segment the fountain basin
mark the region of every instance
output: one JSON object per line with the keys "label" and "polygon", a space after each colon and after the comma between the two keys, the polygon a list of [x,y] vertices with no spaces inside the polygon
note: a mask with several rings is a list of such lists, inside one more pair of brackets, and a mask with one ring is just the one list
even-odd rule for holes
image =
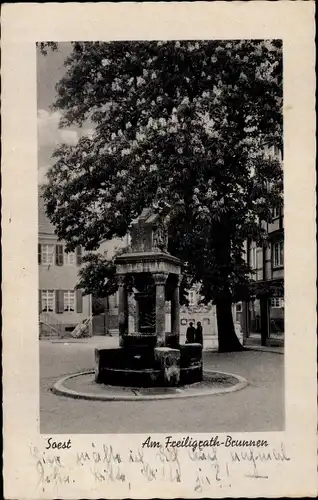
{"label": "fountain basin", "polygon": [[157,341],[157,336],[154,334],[133,334],[131,335],[127,335],[123,336],[123,346],[125,349],[138,350],[142,348],[145,348],[154,349],[156,345]]}
{"label": "fountain basin", "polygon": [[199,344],[194,344],[178,345],[178,349],[166,347],[152,348],[147,345],[137,345],[128,349],[125,343],[123,347],[107,349],[95,349],[95,381],[98,383],[117,386],[138,387],[162,387],[184,385],[195,383],[201,381],[203,376],[202,355],[202,346]]}

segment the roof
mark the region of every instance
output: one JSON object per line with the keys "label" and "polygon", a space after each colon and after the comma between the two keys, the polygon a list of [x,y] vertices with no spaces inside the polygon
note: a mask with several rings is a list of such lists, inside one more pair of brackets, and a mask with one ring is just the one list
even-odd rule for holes
{"label": "roof", "polygon": [[53,235],[55,234],[54,226],[52,225],[47,216],[45,210],[45,204],[43,198],[39,192],[38,199],[38,229],[39,233]]}

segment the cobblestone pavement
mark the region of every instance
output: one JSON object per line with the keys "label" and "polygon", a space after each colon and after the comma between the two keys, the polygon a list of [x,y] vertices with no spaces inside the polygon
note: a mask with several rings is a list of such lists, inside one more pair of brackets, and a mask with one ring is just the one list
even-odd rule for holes
{"label": "cobblestone pavement", "polygon": [[87,434],[108,433],[152,433],[237,432],[278,431],[284,429],[284,356],[271,352],[251,351],[221,354],[209,351],[204,353],[204,367],[208,369],[234,373],[247,379],[249,384],[246,388],[234,393],[185,399],[129,402],[110,402],[77,400],[55,395],[49,389],[60,378],[71,373],[92,369],[94,365],[94,348],[99,345],[117,345],[118,338],[103,339],[94,336],[91,340],[57,342],[46,340],[40,341],[40,422],[41,434],[70,434],[83,433]]}

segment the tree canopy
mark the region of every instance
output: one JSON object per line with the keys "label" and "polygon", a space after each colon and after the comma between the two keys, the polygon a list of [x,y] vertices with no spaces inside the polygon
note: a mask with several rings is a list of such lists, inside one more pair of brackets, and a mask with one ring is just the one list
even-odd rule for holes
{"label": "tree canopy", "polygon": [[[201,292],[206,302],[213,300],[219,306],[239,300],[246,295],[250,270],[244,261],[243,246],[247,238],[260,242],[267,236],[263,225],[271,221],[271,208],[282,203],[282,170],[280,161],[267,151],[271,145],[282,151],[282,49],[280,41],[242,40],[235,41],[74,42],[72,52],[65,62],[66,74],[58,83],[54,108],[63,111],[61,126],[82,125],[89,120],[95,131],[92,137],[80,137],[77,146],[61,145],[54,151],[54,164],[49,172],[44,194],[48,215],[60,238],[66,240],[69,250],[81,244],[87,251],[97,249],[101,239],[125,236],[131,223],[146,206],[165,216],[170,234],[170,252],[184,260],[188,274],[201,285]],[[233,331],[233,320],[225,327]],[[222,321],[218,316],[219,334]]]}

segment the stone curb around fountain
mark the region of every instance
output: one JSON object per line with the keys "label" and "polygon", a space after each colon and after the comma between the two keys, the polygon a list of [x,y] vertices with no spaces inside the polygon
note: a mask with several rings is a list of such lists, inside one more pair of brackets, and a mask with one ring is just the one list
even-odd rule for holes
{"label": "stone curb around fountain", "polygon": [[[54,394],[75,399],[79,399],[101,401],[143,401],[173,399],[184,399],[194,397],[215,396],[238,391],[246,387],[248,384],[247,380],[238,375],[226,372],[208,370],[204,370],[204,375],[218,375],[225,376],[236,379],[237,382],[229,387],[219,388],[199,388],[192,385],[172,388],[177,392],[170,394],[138,395],[137,394],[133,395],[109,393],[108,394],[84,392],[79,392],[69,388],[64,385],[67,381],[84,375],[94,374],[94,370],[88,370],[63,377],[54,384],[51,390]],[[134,389],[132,388],[122,388],[125,389]],[[119,387],[113,388],[119,390]]]}

